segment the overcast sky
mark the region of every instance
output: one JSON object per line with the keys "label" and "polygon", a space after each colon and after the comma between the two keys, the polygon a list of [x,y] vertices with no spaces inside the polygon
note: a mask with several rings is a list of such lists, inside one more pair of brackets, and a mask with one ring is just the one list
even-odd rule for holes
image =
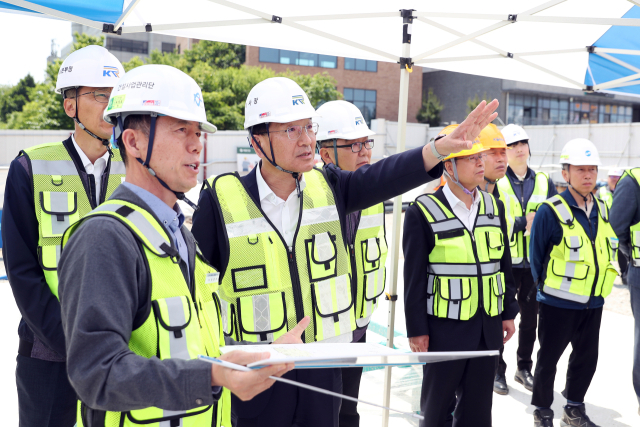
{"label": "overcast sky", "polygon": [[4,40],[0,49],[0,56],[3,66],[0,67],[0,85],[15,84],[28,73],[32,74],[36,81],[43,81],[46,67],[46,60],[51,50],[51,39],[55,39],[58,52],[72,40],[71,29],[71,22],[23,15],[19,14],[0,12],[0,40]]}

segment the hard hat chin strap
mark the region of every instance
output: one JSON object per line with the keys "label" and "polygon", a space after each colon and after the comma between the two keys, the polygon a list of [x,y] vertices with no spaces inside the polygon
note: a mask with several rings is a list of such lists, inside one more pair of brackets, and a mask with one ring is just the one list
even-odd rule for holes
{"label": "hard hat chin strap", "polygon": [[95,134],[88,129],[81,123],[79,119],[78,98],[78,91],[79,87],[75,87],[75,114],[73,120],[81,129],[92,137],[100,141],[106,148],[112,158],[114,155],[111,149],[111,145],[109,140],[100,137]]}
{"label": "hard hat chin strap", "polygon": [[297,196],[300,197],[301,195],[299,180],[300,173],[291,171],[284,169],[278,165],[275,161],[275,155],[273,149],[272,143],[270,139],[269,127],[269,123],[266,123],[267,132],[270,148],[272,159],[267,156],[261,145],[255,138],[253,134],[253,128],[249,128],[250,138],[249,143],[253,146],[257,146],[267,160],[278,170],[286,173],[291,174],[295,181],[297,193]]}
{"label": "hard hat chin strap", "polygon": [[463,190],[465,194],[467,194],[471,196],[473,196],[473,191],[470,191],[463,186],[459,181],[456,165],[455,158],[450,159],[450,163],[451,162],[455,178],[452,178],[446,170],[445,168],[444,173],[448,177],[457,185]]}
{"label": "hard hat chin strap", "polygon": [[498,180],[497,178],[495,181],[493,181],[489,180],[485,175],[484,180],[486,181],[485,188],[484,192],[489,192],[488,187],[490,185],[496,185]]}
{"label": "hard hat chin strap", "polygon": [[[139,158],[134,159],[147,169],[150,174],[156,178],[163,187],[170,191],[180,200],[188,204],[192,208],[196,211],[200,208],[187,198],[183,192],[177,192],[170,188],[168,184],[158,176],[154,170],[150,166],[150,162],[152,154],[156,127],[157,113],[151,113],[151,121],[149,135],[149,139],[146,158],[144,162]],[[120,136],[124,131],[124,129],[122,117],[119,115],[117,118],[118,125],[120,128]]]}
{"label": "hard hat chin strap", "polygon": [[333,138],[333,145],[335,160],[335,166],[338,167],[339,167],[338,160],[337,139],[338,138]]}

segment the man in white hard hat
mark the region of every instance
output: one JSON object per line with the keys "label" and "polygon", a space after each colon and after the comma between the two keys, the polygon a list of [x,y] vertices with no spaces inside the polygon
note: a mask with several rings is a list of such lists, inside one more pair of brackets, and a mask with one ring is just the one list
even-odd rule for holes
{"label": "man in white hard hat", "polygon": [[[498,189],[501,194],[511,196],[514,203],[514,225],[510,241],[514,280],[518,289],[517,300],[520,307],[520,319],[518,335],[517,366],[514,380],[522,384],[530,392],[533,386],[532,367],[532,356],[536,335],[538,307],[537,301],[529,295],[533,286],[533,279],[531,274],[528,235],[539,204],[545,200],[557,194],[556,187],[545,172],[536,172],[527,166],[530,156],[529,137],[523,128],[514,124],[508,124],[501,131],[510,150],[507,150],[508,166],[506,176],[498,181]],[[494,383],[494,392],[504,395],[509,393],[506,377],[507,365],[501,353]]]}
{"label": "man in white hard hat", "polygon": [[[620,245],[619,263],[624,255],[629,261],[627,278],[629,287],[631,308],[634,318],[634,341],[633,360],[632,381],[639,406],[640,406],[640,168],[635,167],[626,171],[617,183],[613,197],[613,201],[610,213],[610,221],[614,231],[618,237]],[[626,271],[621,266],[623,276]],[[640,414],[640,407],[637,412]]]}
{"label": "man in white hard hat", "polygon": [[[268,357],[268,353],[251,353],[236,351],[221,355],[220,347],[232,343],[223,336],[217,295],[218,273],[202,256],[192,235],[183,224],[184,217],[177,203],[189,189],[197,185],[202,132],[216,132],[216,127],[208,122],[200,89],[193,79],[178,69],[164,65],[146,65],[128,72],[112,94],[103,118],[114,125],[118,145],[126,165],[126,180],[109,199],[65,232],[59,270],[62,322],[67,340],[69,378],[78,395],[78,427],[89,427],[98,425],[131,427],[143,424],[192,427],[230,426],[230,391],[242,399],[249,399],[272,385],[269,375],[281,375],[293,366],[276,366],[250,372],[236,371],[197,359],[201,354],[243,365]],[[304,320],[280,339],[281,343],[298,342],[308,320]]]}
{"label": "man in white hard hat", "polygon": [[[75,131],[64,141],[36,146],[21,152],[11,164],[7,179],[2,219],[3,255],[6,271],[22,318],[18,330],[20,338],[17,360],[16,378],[18,391],[20,425],[25,427],[72,426],[76,423],[75,394],[67,378],[65,341],[60,318],[60,307],[57,297],[57,265],[62,234],[65,229],[107,199],[124,178],[124,166],[118,153],[110,155],[109,140],[113,127],[101,119],[112,89],[120,80],[125,71],[119,61],[103,47],[89,46],[72,53],[62,64],[57,78],[56,92],[62,95],[65,113],[75,121]],[[97,257],[92,263],[104,266]]]}
{"label": "man in white hard hat", "polygon": [[[377,307],[385,288],[385,263],[388,252],[385,231],[383,202],[369,208],[348,214],[346,218],[346,235],[352,269],[352,293],[355,298],[356,328],[353,332],[353,342],[366,342],[366,332],[371,316]],[[370,164],[374,141],[371,137],[375,134],[368,127],[360,110],[350,102],[340,100],[324,103],[317,111],[318,133],[316,137],[321,158],[326,165],[332,164],[345,171],[354,171]],[[363,368],[342,368],[343,394],[357,398]],[[357,411],[357,402],[343,400],[340,410],[339,421],[340,427],[359,427],[359,415]]]}
{"label": "man in white hard hat", "polygon": [[[442,172],[439,158],[467,147],[485,125],[494,118],[498,102],[481,103],[459,127],[457,131],[433,144],[390,157],[352,172],[329,165],[321,170],[314,169],[317,125],[313,121],[318,115],[303,90],[290,79],[278,77],[259,82],[248,95],[245,111],[245,127],[249,132],[249,140],[262,160],[259,166],[242,178],[234,174],[225,174],[208,181],[201,194],[198,211],[194,215],[193,232],[205,256],[221,273],[222,312],[226,319],[225,332],[238,339],[267,343],[284,334],[306,315],[311,315],[311,323],[303,336],[303,342],[351,342],[357,326],[350,274],[351,265],[346,242],[346,215],[365,209],[431,180],[439,178]],[[340,399],[277,384],[250,402],[233,401],[239,427],[281,425],[338,426]],[[315,386],[341,392],[341,369],[319,370],[294,370],[286,376]],[[377,242],[371,242],[371,254],[378,252]]]}
{"label": "man in white hard hat", "polygon": [[569,187],[566,191],[549,199],[540,205],[532,226],[530,250],[531,270],[537,289],[537,300],[540,304],[538,334],[540,348],[537,355],[531,404],[537,407],[534,412],[534,426],[553,427],[553,413],[551,406],[554,396],[554,382],[558,361],[570,343],[572,347],[563,395],[567,400],[561,422],[563,426],[597,427],[585,413],[584,398],[597,367],[599,335],[604,299],[611,291],[618,273],[611,263],[617,259],[618,240],[609,222],[609,213],[606,204],[591,193],[596,184],[600,157],[592,141],[578,138],[567,142],[561,153],[562,174]]}

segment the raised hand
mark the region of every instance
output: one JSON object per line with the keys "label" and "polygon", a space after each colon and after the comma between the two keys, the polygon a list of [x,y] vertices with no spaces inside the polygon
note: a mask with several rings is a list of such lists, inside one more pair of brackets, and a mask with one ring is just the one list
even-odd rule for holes
{"label": "raised hand", "polygon": [[492,102],[488,103],[484,100],[469,114],[465,120],[448,135],[440,139],[435,142],[435,147],[439,154],[443,155],[447,155],[471,148],[473,142],[479,135],[482,129],[494,120],[498,115],[495,111],[499,105],[498,99],[494,99]]}
{"label": "raised hand", "polygon": [[299,344],[303,343],[301,336],[306,328],[310,322],[310,316],[305,316],[295,327],[274,341],[274,344]]}

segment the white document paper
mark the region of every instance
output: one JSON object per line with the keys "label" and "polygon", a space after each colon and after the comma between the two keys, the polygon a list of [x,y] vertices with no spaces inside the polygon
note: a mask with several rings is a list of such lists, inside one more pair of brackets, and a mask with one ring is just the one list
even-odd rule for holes
{"label": "white document paper", "polygon": [[259,368],[275,364],[294,363],[296,368],[302,369],[317,368],[342,367],[402,366],[478,357],[497,356],[499,351],[442,352],[407,353],[401,350],[393,349],[379,344],[363,343],[316,343],[312,344],[285,344],[226,346],[221,348],[222,353],[238,350],[253,352],[270,352],[270,358],[247,365],[251,368]]}

